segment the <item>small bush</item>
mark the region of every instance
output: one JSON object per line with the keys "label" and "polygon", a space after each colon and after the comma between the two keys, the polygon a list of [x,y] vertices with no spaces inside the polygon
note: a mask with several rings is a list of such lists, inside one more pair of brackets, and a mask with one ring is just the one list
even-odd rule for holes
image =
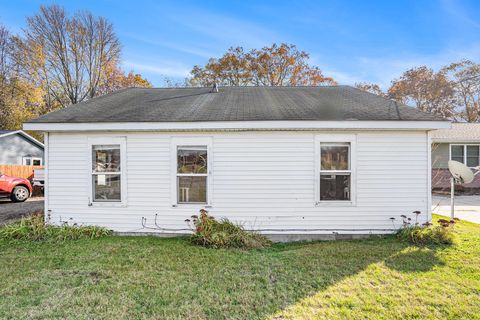
{"label": "small bush", "polygon": [[44,217],[42,213],[36,213],[31,216],[26,218],[23,218],[19,221],[0,228],[0,239],[11,240],[49,241],[58,241],[82,239],[92,239],[107,236],[113,233],[109,230],[95,226],[79,226],[75,225],[71,226],[66,224],[59,226],[48,225],[44,223]]}
{"label": "small bush", "polygon": [[453,220],[438,219],[438,226],[434,226],[430,223],[426,223],[420,226],[416,222],[414,225],[404,222],[402,228],[397,231],[396,235],[400,240],[407,241],[415,245],[444,244],[452,244],[454,237],[454,229],[453,231],[455,221]]}
{"label": "small bush", "polygon": [[232,223],[227,219],[215,220],[214,217],[208,215],[207,211],[202,209],[200,212],[200,216],[192,216],[192,220],[187,219],[186,222],[190,223],[194,233],[191,238],[192,243],[203,246],[215,248],[232,248],[253,249],[257,249],[269,247],[271,245],[271,241],[266,237],[258,233],[244,230],[242,226]]}

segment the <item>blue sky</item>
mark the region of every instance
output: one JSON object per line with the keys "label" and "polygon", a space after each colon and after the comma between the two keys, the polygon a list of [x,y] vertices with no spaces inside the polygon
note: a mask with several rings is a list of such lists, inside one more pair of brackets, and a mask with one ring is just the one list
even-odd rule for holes
{"label": "blue sky", "polygon": [[[165,1],[131,0],[80,0],[74,1],[55,1],[71,12],[86,9],[111,20],[123,45],[123,68],[141,73],[156,86],[162,86],[165,77],[183,79],[195,64],[204,64],[209,57],[219,56],[231,46],[239,45],[249,49],[282,42],[292,43],[311,54],[311,63],[319,66],[327,76],[332,76],[341,84],[353,84],[360,81],[376,82],[386,88],[392,79],[397,77],[408,68],[425,64],[436,69],[447,63],[464,58],[480,61],[480,1],[440,0],[434,1],[361,1]],[[0,21],[16,34],[25,27],[25,17],[38,11],[39,5],[54,3],[50,1],[21,0],[0,1]]]}

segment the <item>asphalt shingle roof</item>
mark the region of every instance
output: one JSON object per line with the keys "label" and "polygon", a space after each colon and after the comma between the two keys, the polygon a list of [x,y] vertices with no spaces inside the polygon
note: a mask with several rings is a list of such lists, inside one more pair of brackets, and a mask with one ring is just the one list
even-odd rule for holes
{"label": "asphalt shingle roof", "polygon": [[438,142],[480,142],[480,123],[452,123],[452,127],[449,129],[442,129],[431,131],[431,137],[433,141]]}
{"label": "asphalt shingle roof", "polygon": [[77,123],[100,122],[183,122],[206,121],[258,121],[281,120],[318,120],[322,121],[333,120],[417,120],[430,121],[443,119],[402,104],[347,86],[330,86],[326,87],[220,87],[216,94],[209,88],[130,88],[92,99],[40,117],[28,122],[33,123]]}

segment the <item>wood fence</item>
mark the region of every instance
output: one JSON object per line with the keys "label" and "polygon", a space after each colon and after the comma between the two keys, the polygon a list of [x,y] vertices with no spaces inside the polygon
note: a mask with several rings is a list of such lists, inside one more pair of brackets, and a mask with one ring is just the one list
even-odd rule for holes
{"label": "wood fence", "polygon": [[0,164],[0,173],[5,174],[11,176],[24,178],[28,179],[32,182],[34,171],[32,170],[39,168],[44,168],[44,166],[38,166],[16,165],[8,165]]}

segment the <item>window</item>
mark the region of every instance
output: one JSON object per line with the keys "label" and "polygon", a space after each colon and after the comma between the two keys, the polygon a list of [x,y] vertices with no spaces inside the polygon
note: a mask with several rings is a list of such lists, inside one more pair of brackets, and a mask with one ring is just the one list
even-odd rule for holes
{"label": "window", "polygon": [[173,146],[173,152],[175,156],[175,172],[174,183],[173,187],[175,191],[174,205],[181,204],[201,204],[205,205],[210,203],[209,199],[210,195],[209,189],[210,187],[210,156],[209,151],[211,142],[207,139],[201,139],[187,138],[185,139],[176,139]]}
{"label": "window", "polygon": [[331,135],[333,136],[320,136],[316,138],[316,153],[317,157],[316,162],[316,194],[317,204],[334,203],[354,204],[354,178],[353,163],[354,137],[341,135],[339,136]]}
{"label": "window", "polygon": [[466,164],[469,167],[475,167],[480,165],[480,145],[468,144],[450,144],[450,159],[456,161]]}
{"label": "window", "polygon": [[91,159],[90,173],[91,177],[91,198],[94,203],[122,203],[125,198],[125,179],[124,175],[125,165],[124,155],[125,141],[121,138],[116,138],[94,139],[92,138],[89,145],[90,149]]}
{"label": "window", "polygon": [[23,157],[22,164],[30,166],[30,165],[37,166],[41,166],[42,164],[42,159],[37,157],[26,156],[28,157]]}

